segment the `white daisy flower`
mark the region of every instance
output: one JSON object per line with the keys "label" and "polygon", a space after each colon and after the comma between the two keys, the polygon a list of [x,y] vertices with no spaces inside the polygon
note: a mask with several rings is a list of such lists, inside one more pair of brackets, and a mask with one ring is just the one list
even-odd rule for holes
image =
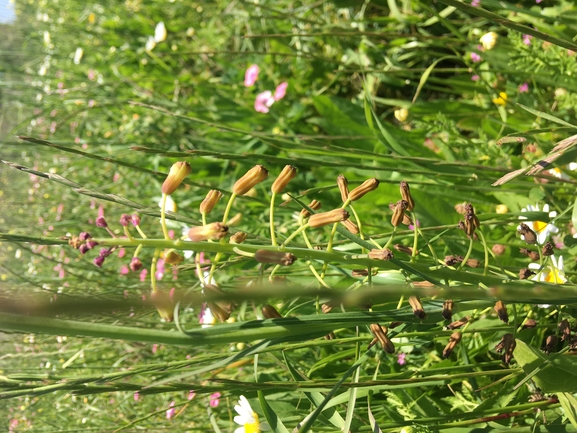
{"label": "white daisy flower", "polygon": [[[540,221],[523,221],[537,234],[537,244],[542,245],[547,241],[550,235],[558,233],[559,229],[555,225],[548,223]],[[527,208],[523,208],[521,212],[537,212],[541,211],[538,205],[533,206],[528,204]],[[557,213],[554,211],[549,211],[549,204],[544,204],[542,211],[548,213],[549,217],[553,218],[557,216]],[[518,219],[527,220],[527,217],[520,216]],[[524,240],[524,236],[520,237]]]}
{"label": "white daisy flower", "polygon": [[268,431],[270,428],[267,423],[260,423],[258,416],[252,409],[247,399],[241,395],[239,400],[239,404],[234,406],[234,409],[239,415],[234,417],[234,421],[241,426],[234,431],[234,433],[259,433],[262,431]]}
{"label": "white daisy flower", "polygon": [[161,42],[165,40],[167,36],[167,31],[164,22],[160,21],[156,26],[155,29],[154,41],[157,43]]}
{"label": "white daisy flower", "polygon": [[[547,265],[542,270],[532,277],[530,279],[534,281],[545,282],[556,284],[563,284],[567,282],[567,279],[564,272],[564,266],[563,257],[561,256],[557,259],[552,255]],[[540,265],[536,263],[531,263],[528,265],[529,269],[538,270],[540,267]]]}
{"label": "white daisy flower", "polygon": [[151,51],[155,48],[156,44],[155,38],[151,36],[150,36],[147,41],[145,47],[145,48],[147,51]]}

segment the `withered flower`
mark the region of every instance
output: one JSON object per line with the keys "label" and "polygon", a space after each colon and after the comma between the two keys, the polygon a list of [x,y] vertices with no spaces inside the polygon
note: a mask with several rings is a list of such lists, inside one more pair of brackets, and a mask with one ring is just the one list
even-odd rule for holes
{"label": "withered flower", "polygon": [[349,218],[349,214],[346,210],[339,208],[331,211],[320,213],[315,214],[310,216],[309,221],[309,226],[313,228],[323,227],[323,226],[336,223],[347,220]]}
{"label": "withered flower", "polygon": [[519,271],[519,279],[523,280],[526,279],[527,279],[532,276],[535,275],[535,272],[528,268],[524,268]]}
{"label": "withered flower", "polygon": [[373,249],[369,252],[368,256],[370,259],[377,260],[389,260],[393,258],[394,257],[392,251],[388,249]]}
{"label": "withered flower", "polygon": [[341,223],[346,227],[348,231],[354,234],[358,234],[359,233],[359,229],[357,225],[349,219],[346,220]]}
{"label": "withered flower", "polygon": [[451,299],[447,299],[449,300],[444,301],[443,305],[442,316],[444,319],[449,321],[452,319],[453,307],[453,300]]}
{"label": "withered flower", "polygon": [[385,352],[390,354],[394,353],[395,349],[394,345],[391,341],[387,336],[388,330],[387,328],[378,324],[370,324],[370,330],[375,337],[369,344],[369,349],[378,342],[380,343],[382,347]]}
{"label": "withered flower", "polygon": [[174,306],[172,301],[169,295],[164,292],[160,290],[152,290],[150,297],[151,301],[158,311],[161,317],[168,322],[172,322],[174,317]]}
{"label": "withered flower", "polygon": [[550,256],[554,254],[554,248],[552,243],[550,242],[546,242],[543,247],[542,250],[542,255],[545,256]]}
{"label": "withered flower", "polygon": [[188,235],[189,239],[194,242],[197,242],[209,240],[218,240],[224,237],[228,232],[228,226],[219,222],[215,222],[203,226],[199,226],[193,227],[189,230]]}
{"label": "withered flower", "polygon": [[248,236],[246,232],[240,231],[239,231],[235,233],[230,237],[230,243],[240,244],[244,242]]}
{"label": "withered flower", "polygon": [[257,250],[254,257],[257,262],[262,263],[268,263],[280,265],[285,266],[289,266],[293,264],[297,259],[294,254],[280,251],[265,250],[263,249],[261,250]]}
{"label": "withered flower", "polygon": [[[309,208],[315,211],[321,208],[322,205],[320,201],[316,200],[312,200],[310,204],[308,206]],[[300,213],[303,218],[305,219],[309,217],[311,215],[309,211],[305,209],[302,209]]]}
{"label": "withered flower", "polygon": [[499,319],[505,323],[508,324],[508,315],[507,310],[505,304],[501,301],[497,301],[494,307]]}
{"label": "withered flower", "polygon": [[414,200],[411,195],[409,185],[406,181],[401,181],[400,184],[400,191],[402,199],[408,202],[407,209],[408,211],[412,211],[414,208],[415,204]]}
{"label": "withered flower", "polygon": [[450,266],[454,266],[462,262],[464,258],[465,257],[461,256],[450,255],[445,257],[445,265]]}
{"label": "withered flower", "polygon": [[343,203],[347,201],[349,194],[348,185],[348,181],[342,174],[337,177],[337,183],[341,196]]}
{"label": "withered flower", "polygon": [[533,319],[527,319],[522,327],[522,330],[527,329],[531,329],[536,327],[537,326],[537,322]]}
{"label": "withered flower", "polygon": [[400,200],[394,205],[393,215],[391,219],[391,224],[395,227],[399,226],[402,223],[404,223],[405,211],[407,207],[407,202],[404,200]]}
{"label": "withered flower", "polygon": [[571,328],[567,319],[563,319],[559,324],[558,326],[561,332],[561,340],[564,341],[569,341],[571,338]]}
{"label": "withered flower", "polygon": [[74,249],[78,249],[83,245],[83,241],[87,239],[81,239],[81,237],[77,236],[70,236],[72,237],[68,238],[68,244]]}
{"label": "withered flower", "polygon": [[187,176],[192,172],[192,168],[188,162],[175,162],[171,167],[169,173],[162,186],[162,193],[167,195],[171,195],[178,187]]}
{"label": "withered flower", "polygon": [[506,333],[502,338],[498,344],[496,345],[495,349],[498,353],[502,353],[504,351],[502,359],[504,363],[509,364],[513,356],[513,353],[516,346],[516,342],[511,333]]}
{"label": "withered flower", "polygon": [[551,335],[546,338],[546,340],[545,344],[542,348],[542,349],[546,354],[550,354],[552,352],[557,352],[558,338],[556,335]]}
{"label": "withered flower", "polygon": [[362,184],[354,189],[349,193],[348,198],[350,201],[354,201],[358,200],[368,193],[376,189],[379,186],[379,182],[376,178],[372,178],[367,180]]}
{"label": "withered flower", "polygon": [[268,319],[282,318],[282,315],[272,306],[268,304],[265,304],[262,308],[262,313],[265,318]]}
{"label": "withered flower", "polygon": [[448,344],[445,347],[443,351],[443,356],[444,358],[448,358],[450,356],[454,349],[457,344],[461,341],[462,335],[460,332],[454,332],[450,337]]}
{"label": "withered flower", "polygon": [[271,188],[271,191],[276,194],[280,194],[286,187],[291,180],[296,176],[297,172],[296,168],[290,165],[286,165],[282,171],[274,182]]}
{"label": "withered flower", "polygon": [[447,325],[447,329],[452,330],[460,328],[468,322],[470,318],[470,316],[466,316],[458,320]]}
{"label": "withered flower", "polygon": [[539,259],[539,255],[537,251],[532,251],[526,248],[520,248],[519,252],[524,255],[528,257],[533,261],[538,261]]}
{"label": "withered flower", "polygon": [[476,268],[480,266],[481,262],[477,259],[468,259],[466,263],[466,265],[472,268]]}
{"label": "withered flower", "polygon": [[205,198],[201,203],[199,207],[200,213],[204,215],[208,215],[214,208],[218,202],[219,202],[223,195],[220,191],[216,190],[210,190],[207,194]]}
{"label": "withered flower", "polygon": [[418,318],[420,319],[424,319],[426,317],[426,313],[425,313],[422,305],[418,297],[414,296],[410,296],[409,299],[409,303],[413,310],[414,315]]}
{"label": "withered flower", "polygon": [[233,189],[233,193],[237,195],[244,195],[251,189],[259,183],[265,180],[268,176],[268,171],[263,165],[257,165],[252,168],[234,184]]}
{"label": "withered flower", "polygon": [[131,260],[129,267],[132,270],[130,271],[136,272],[140,271],[142,269],[143,265],[141,261],[138,257],[133,257]]}
{"label": "withered flower", "polygon": [[518,233],[522,235],[524,239],[527,244],[534,244],[537,242],[537,238],[536,234],[530,227],[523,223],[521,223],[518,229]]}

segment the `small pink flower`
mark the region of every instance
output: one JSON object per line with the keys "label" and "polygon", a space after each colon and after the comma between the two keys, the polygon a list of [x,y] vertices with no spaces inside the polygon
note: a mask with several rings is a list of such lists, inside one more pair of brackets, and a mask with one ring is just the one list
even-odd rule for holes
{"label": "small pink flower", "polygon": [[278,101],[283,98],[286,94],[287,86],[288,88],[288,83],[286,82],[282,82],[276,87],[274,95],[274,101]]}
{"label": "small pink flower", "polygon": [[174,298],[175,290],[176,290],[173,286],[169,292],[169,298],[172,302],[174,299]]}
{"label": "small pink flower", "polygon": [[134,401],[138,401],[140,397],[139,393],[137,390],[134,394]]}
{"label": "small pink flower", "polygon": [[537,5],[538,4],[542,2],[542,0],[536,0]]}
{"label": "small pink flower", "polygon": [[125,253],[125,249],[124,248],[120,248],[118,252],[118,258],[120,258],[124,257]]}
{"label": "small pink flower", "polygon": [[104,209],[102,205],[100,205],[98,209],[97,217],[104,217]]}
{"label": "small pink flower", "polygon": [[140,273],[140,281],[143,282],[146,280],[148,271],[147,269],[143,269]]}
{"label": "small pink flower", "polygon": [[[415,228],[413,224],[410,224],[408,227],[409,230],[414,230]],[[416,222],[417,227],[420,227],[420,222],[418,219]]]}
{"label": "small pink flower", "polygon": [[120,273],[121,275],[125,275],[129,274],[130,271],[127,265],[123,265],[121,268]]}
{"label": "small pink flower", "polygon": [[158,259],[157,263],[157,267],[155,276],[157,280],[161,280],[163,278],[165,271],[165,263],[164,259]]}
{"label": "small pink flower", "polygon": [[472,61],[472,62],[477,63],[481,61],[482,59],[480,55],[474,52],[472,52],[470,56]]}
{"label": "small pink flower", "polygon": [[472,76],[471,79],[471,80],[476,82],[477,81],[480,79],[480,76],[476,74]]}
{"label": "small pink flower", "polygon": [[267,90],[257,95],[255,100],[254,107],[257,112],[265,113],[269,113],[269,107],[273,105],[275,101],[274,96],[273,98],[272,92]]}
{"label": "small pink flower", "polygon": [[196,395],[195,391],[191,390],[190,391],[188,395],[188,400],[192,400]]}
{"label": "small pink flower", "polygon": [[175,403],[173,400],[170,404],[170,408],[166,411],[166,418],[169,420],[174,416],[176,411],[174,407]]}
{"label": "small pink flower", "polygon": [[121,176],[117,171],[113,176],[113,182],[118,182],[116,181],[120,180]]}
{"label": "small pink flower", "polygon": [[209,403],[212,408],[214,408],[218,407],[220,401],[221,393],[219,392],[217,392],[210,395],[210,403]]}
{"label": "small pink flower", "polygon": [[406,354],[402,352],[399,352],[397,358],[397,362],[399,365],[403,365],[406,364]]}
{"label": "small pink flower", "polygon": [[480,4],[480,0],[472,0],[471,5],[471,6],[476,7],[478,7]]}
{"label": "small pink flower", "polygon": [[525,82],[519,86],[518,89],[519,93],[525,93],[529,92],[529,87],[527,82]]}
{"label": "small pink flower", "polygon": [[258,78],[259,70],[259,69],[258,65],[254,64],[253,64],[246,70],[245,75],[244,84],[246,87],[250,87],[254,85]]}
{"label": "small pink flower", "polygon": [[526,45],[530,45],[531,43],[531,38],[532,40],[533,36],[527,34],[523,34],[523,43]]}
{"label": "small pink flower", "polygon": [[174,239],[175,234],[174,230],[169,230],[168,233],[168,235],[170,239]]}
{"label": "small pink flower", "polygon": [[158,344],[153,344],[152,347],[152,353],[155,354],[156,354],[156,353],[158,349]]}

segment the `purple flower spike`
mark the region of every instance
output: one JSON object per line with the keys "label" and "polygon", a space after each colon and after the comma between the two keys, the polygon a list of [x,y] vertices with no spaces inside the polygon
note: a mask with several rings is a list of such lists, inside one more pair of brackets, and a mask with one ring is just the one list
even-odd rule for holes
{"label": "purple flower spike", "polygon": [[99,216],[98,218],[97,216],[96,223],[95,221],[96,226],[105,228],[108,227],[106,220],[104,216]]}

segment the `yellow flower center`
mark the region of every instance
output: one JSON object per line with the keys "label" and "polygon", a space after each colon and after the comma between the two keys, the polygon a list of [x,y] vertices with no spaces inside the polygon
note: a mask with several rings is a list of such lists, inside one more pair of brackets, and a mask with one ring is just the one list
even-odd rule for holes
{"label": "yellow flower center", "polygon": [[564,283],[564,279],[560,274],[558,269],[553,269],[549,272],[548,272],[545,278],[545,281],[550,283],[557,284],[562,284]]}
{"label": "yellow flower center", "polygon": [[540,221],[536,221],[534,222],[533,223],[533,228],[536,233],[541,233],[546,228],[548,224],[544,222]]}
{"label": "yellow flower center", "polygon": [[261,433],[259,420],[257,414],[253,412],[252,415],[254,419],[254,423],[248,423],[244,425],[245,431],[245,433]]}

